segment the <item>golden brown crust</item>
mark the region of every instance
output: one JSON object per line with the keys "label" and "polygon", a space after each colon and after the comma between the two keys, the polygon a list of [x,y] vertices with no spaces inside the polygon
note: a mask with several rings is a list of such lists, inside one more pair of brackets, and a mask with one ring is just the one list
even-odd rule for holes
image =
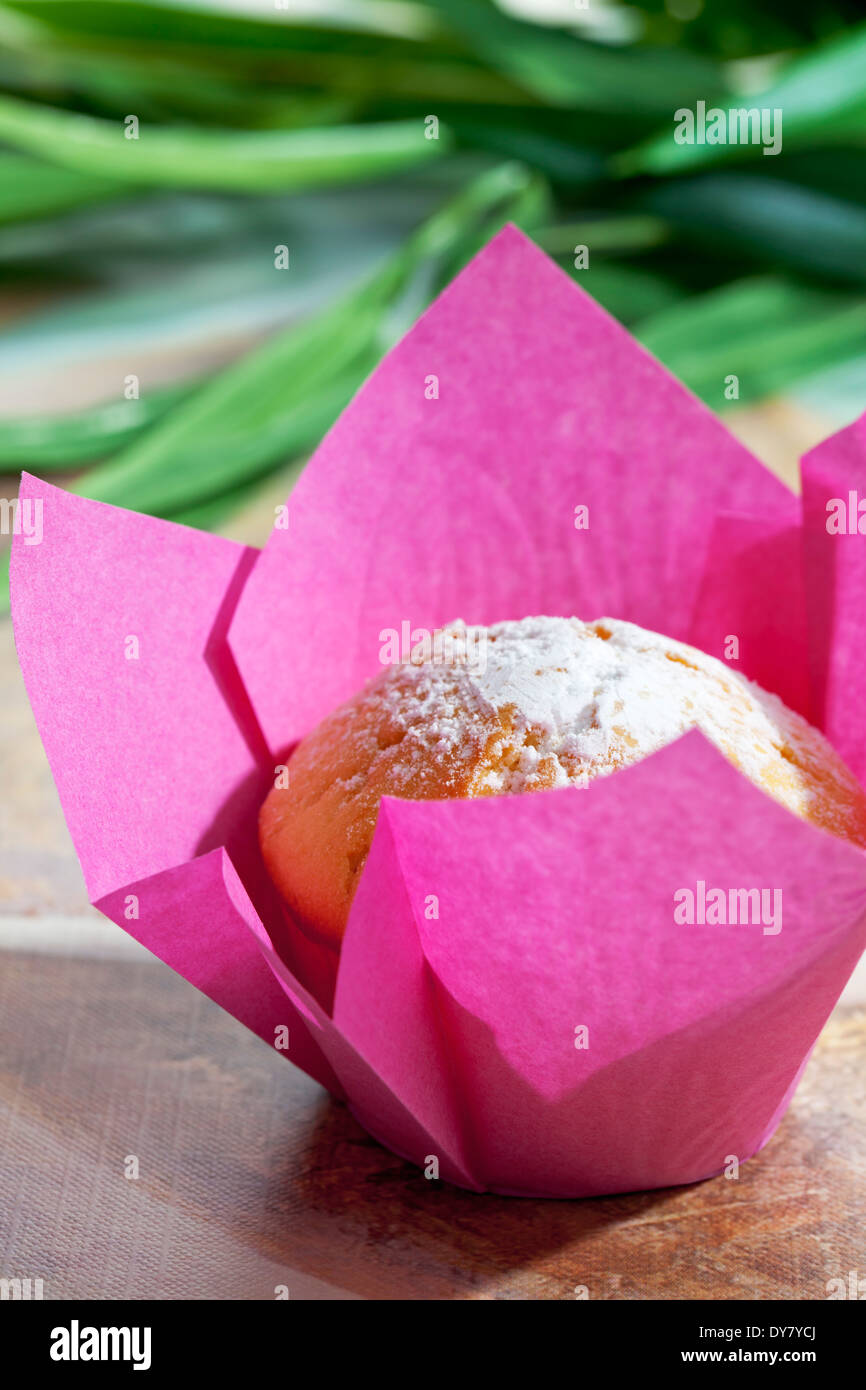
{"label": "golden brown crust", "polygon": [[310,936],[337,951],[372,840],[382,795],[420,800],[470,797],[585,783],[636,761],[696,724],[745,775],[776,799],[814,824],[866,847],[866,796],[819,731],[727,666],[683,644],[611,619],[588,625],[573,619],[529,619],[484,630],[489,643],[485,670],[459,660],[444,664],[420,659],[387,668],[352,699],[328,716],[296,749],[289,764],[288,786],[273,789],[260,810],[259,837],[266,866],[285,902]]}
{"label": "golden brown crust", "polygon": [[[381,796],[394,795],[417,799],[447,799],[473,795],[471,778],[499,721],[468,717],[464,746],[440,757],[430,753],[410,735],[410,708],[416,692],[408,681],[400,683],[406,668],[390,667],[353,699],[329,715],[295,750],[289,766],[289,786],[272,790],[260,811],[259,841],[268,871],[289,908],[310,931],[333,947],[339,945],[354,893],[372,841]],[[411,780],[407,779],[406,739],[413,742]],[[387,703],[375,698],[380,686],[390,686]]]}

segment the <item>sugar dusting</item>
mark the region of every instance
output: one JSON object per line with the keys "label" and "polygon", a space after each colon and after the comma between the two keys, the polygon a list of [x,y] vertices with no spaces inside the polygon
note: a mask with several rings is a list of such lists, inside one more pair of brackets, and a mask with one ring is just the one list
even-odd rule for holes
{"label": "sugar dusting", "polygon": [[[532,617],[480,629],[456,621],[444,630],[451,640],[447,662],[429,661],[429,651],[416,650],[408,663],[388,669],[365,692],[399,733],[401,748],[400,780],[411,784],[414,763],[467,757],[477,764],[468,794],[497,794],[581,784],[648,756],[695,726],[750,778],[796,810],[803,811],[828,777],[852,799],[860,789],[820,734],[779,700],[713,657],[622,620],[603,619],[589,625],[576,618]],[[824,821],[843,834],[844,810],[828,805]]]}
{"label": "sugar dusting", "polygon": [[452,640],[437,650],[423,640],[407,659],[388,667],[314,728],[292,753],[288,785],[272,788],[260,815],[260,844],[271,875],[298,920],[338,947],[375,831],[381,799],[441,800],[581,787],[651,755],[695,726],[761,790],[811,823],[866,849],[866,795],[819,731],[726,664],[685,645],[619,620],[535,617],[473,630],[458,622],[446,629]]}

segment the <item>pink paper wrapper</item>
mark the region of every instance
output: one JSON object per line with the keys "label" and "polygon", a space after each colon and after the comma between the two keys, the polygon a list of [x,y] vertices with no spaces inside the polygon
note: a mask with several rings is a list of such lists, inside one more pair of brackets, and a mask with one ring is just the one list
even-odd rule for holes
{"label": "pink paper wrapper", "polygon": [[[624,618],[723,655],[729,634],[740,639],[738,667],[819,723],[861,779],[866,773],[866,538],[827,532],[827,500],[866,490],[866,417],[807,456],[802,505],[609,316],[512,227],[483,250],[381,364],[325,439],[290,498],[288,529],[276,529],[260,554],[206,534],[82,499],[25,475],[20,497],[43,505],[42,543],[16,537],[12,555],[13,613],[21,667],[93,902],[162,959],[342,1099],[374,1136],[429,1172],[478,1191],[572,1197],[693,1182],[757,1152],[778,1125],[817,1036],[866,942],[866,854],[793,816],[746,780],[697,732],[590,788],[449,803],[385,800],[344,940],[335,994],[278,905],[256,849],[256,813],[285,750],[377,670],[382,629],[432,629],[457,617],[479,624],[536,614]],[[684,925],[675,921],[675,893],[709,888],[781,891],[783,925]],[[589,529],[574,526],[579,506],[588,507]]]}

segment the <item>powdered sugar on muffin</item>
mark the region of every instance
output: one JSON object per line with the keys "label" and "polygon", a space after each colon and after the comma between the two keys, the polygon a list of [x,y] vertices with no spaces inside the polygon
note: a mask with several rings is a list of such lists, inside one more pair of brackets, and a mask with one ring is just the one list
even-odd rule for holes
{"label": "powdered sugar on muffin", "polygon": [[467,628],[459,621],[443,630],[457,639],[446,647],[447,661],[425,661],[419,644],[406,666],[392,668],[368,687],[369,698],[381,702],[382,713],[404,731],[406,754],[447,758],[460,745],[473,757],[465,738],[467,716],[494,730],[473,780],[473,794],[508,793],[581,783],[639,760],[696,727],[755,783],[768,777],[782,799],[799,811],[812,779],[823,786],[829,758],[840,783],[856,796],[861,789],[818,732],[777,698],[717,660],[687,645],[620,620],[602,619],[590,625],[573,618],[534,617],[484,628]]}
{"label": "powdered sugar on muffin", "polygon": [[858,783],[820,733],[780,701],[720,661],[681,643],[620,620],[536,617],[477,629],[450,623],[435,647],[420,643],[408,661],[387,668],[301,742],[290,763],[288,788],[272,791],[261,812],[260,835],[265,860],[284,897],[306,924],[333,944],[338,943],[372,838],[382,794],[421,799],[508,794],[582,785],[644,758],[696,726],[744,774],[791,810],[834,833],[866,846],[866,799]]}

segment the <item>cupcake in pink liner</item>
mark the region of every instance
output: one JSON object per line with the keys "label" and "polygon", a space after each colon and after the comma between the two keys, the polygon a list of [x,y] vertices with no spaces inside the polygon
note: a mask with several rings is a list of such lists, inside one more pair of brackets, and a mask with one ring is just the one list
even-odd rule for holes
{"label": "cupcake in pink liner", "polygon": [[[16,536],[12,559],[13,615],[21,667],[93,903],[349,1106],[367,1130],[428,1173],[481,1192],[572,1197],[691,1182],[760,1150],[782,1117],[816,1038],[866,943],[866,860],[857,831],[866,749],[860,706],[866,682],[866,535],[858,534],[859,495],[866,497],[866,417],[806,457],[802,500],[794,497],[610,317],[514,228],[505,229],[479,254],[380,365],[321,444],[263,551],[76,497],[25,475],[20,495],[43,515],[39,545]],[[814,816],[749,770],[703,717],[666,722],[664,681],[649,723],[638,685],[624,730],[637,752],[585,777],[592,740],[578,657],[545,687],[554,705],[515,701],[520,749],[501,737],[474,783],[423,793],[401,779],[398,755],[356,856],[336,943],[300,920],[291,889],[259,849],[259,811],[281,789],[298,792],[307,740],[361,691],[400,679],[381,664],[393,638],[405,673],[426,672],[423,642],[461,619],[472,632],[524,634],[527,619],[621,632],[647,629],[675,660],[689,649],[733,689],[754,681],[791,712],[821,730],[851,823]],[[472,681],[471,738],[497,710],[496,665]],[[314,859],[339,861],[338,805],[309,842]],[[413,738],[433,729],[441,767],[449,719],[423,723],[413,705]],[[620,699],[612,656],[595,688]],[[797,773],[789,744],[777,738],[776,754]]]}

